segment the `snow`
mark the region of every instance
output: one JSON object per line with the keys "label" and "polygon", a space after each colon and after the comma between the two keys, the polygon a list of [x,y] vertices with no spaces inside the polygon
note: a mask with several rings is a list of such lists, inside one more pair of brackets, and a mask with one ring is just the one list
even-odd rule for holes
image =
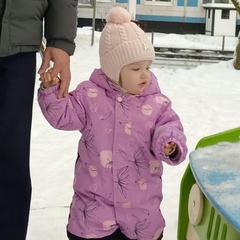
{"label": "snow", "polygon": [[[48,239],[67,240],[66,233],[66,226],[68,218],[69,206],[73,192],[72,186],[74,166],[77,155],[77,144],[80,137],[80,132],[66,132],[53,129],[47,122],[42,115],[36,99],[36,95],[39,84],[38,75],[36,79],[35,96],[33,108],[32,138],[31,149],[31,170],[33,190],[28,233],[27,240],[37,240]],[[193,151],[198,141],[203,137],[234,128],[240,127],[240,72],[233,68],[233,60],[208,65],[202,65],[192,69],[152,68],[158,79],[162,92],[172,100],[174,110],[178,113],[182,121],[188,141],[189,153]],[[164,240],[177,240],[179,188],[182,177],[189,161],[187,156],[186,161],[175,167],[164,164],[163,183],[163,191],[164,197],[161,208],[167,224],[164,233]],[[99,68],[98,53],[99,32],[94,33],[94,45],[91,47],[91,29],[79,28],[76,40],[77,47],[74,55],[71,59],[71,67],[72,77],[70,90],[74,89],[78,83],[89,78],[94,68]],[[222,38],[202,35],[183,35],[154,33],[154,45],[159,46],[209,48],[222,49]],[[229,50],[235,50],[238,38],[225,37],[225,48]],[[40,66],[40,59],[38,55],[38,66]]]}
{"label": "snow", "polygon": [[197,178],[197,179],[201,179],[200,186],[207,197],[217,208],[220,213],[224,215],[227,220],[231,223],[240,231],[240,216],[239,214],[240,202],[235,200],[240,198],[240,187],[239,189],[240,181],[240,163],[239,159],[240,151],[240,141],[235,143],[223,142],[216,144],[212,146],[208,146],[203,148],[199,148],[190,154],[190,163],[192,167],[194,174]]}

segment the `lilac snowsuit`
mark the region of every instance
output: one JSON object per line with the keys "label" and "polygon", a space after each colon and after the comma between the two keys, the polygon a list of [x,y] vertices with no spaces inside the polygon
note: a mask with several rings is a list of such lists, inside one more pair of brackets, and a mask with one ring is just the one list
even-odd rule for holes
{"label": "lilac snowsuit", "polygon": [[[82,134],[78,148],[78,157],[75,168],[74,191],[73,200],[71,206],[67,230],[77,236],[84,238],[99,238],[112,234],[118,227],[129,239],[148,240],[153,240],[158,238],[166,224],[159,208],[162,200],[162,181],[161,177],[163,169],[162,160],[171,165],[177,165],[185,159],[187,153],[186,140],[180,120],[176,113],[171,109],[171,101],[161,93],[155,76],[151,73],[152,78],[150,86],[140,95],[133,95],[125,93],[105,76],[101,69],[95,69],[89,80],[78,85],[76,89],[65,98],[57,99],[58,85],[45,90],[39,89],[38,98],[41,109],[45,117],[54,128],[65,130],[79,130]],[[178,154],[172,159],[164,155],[163,146],[171,140],[177,144]]]}

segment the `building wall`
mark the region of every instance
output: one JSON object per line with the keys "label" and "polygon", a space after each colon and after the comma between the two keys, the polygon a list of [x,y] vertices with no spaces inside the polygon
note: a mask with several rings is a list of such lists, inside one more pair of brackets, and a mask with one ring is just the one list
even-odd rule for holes
{"label": "building wall", "polygon": [[[145,0],[137,0],[136,9],[136,15],[135,19],[143,23],[146,31],[160,31],[166,33],[194,33],[205,34],[206,10],[202,6],[202,0],[174,0],[170,3],[171,2],[162,3],[162,5],[153,4],[145,3]],[[116,5],[128,8],[128,0],[117,0],[115,1],[108,1],[96,2],[96,30],[100,30],[104,25],[106,16],[111,7]],[[81,6],[79,6],[78,11],[78,16],[79,18],[78,22],[79,28],[85,24],[91,25],[93,14],[93,8],[84,8]],[[236,34],[238,33],[240,26],[240,21],[238,17],[236,24]]]}
{"label": "building wall", "polygon": [[214,36],[234,36],[235,34],[236,28],[233,27],[236,26],[236,11],[231,9],[229,19],[221,19],[221,10],[217,9],[216,8],[215,15],[215,21]]}

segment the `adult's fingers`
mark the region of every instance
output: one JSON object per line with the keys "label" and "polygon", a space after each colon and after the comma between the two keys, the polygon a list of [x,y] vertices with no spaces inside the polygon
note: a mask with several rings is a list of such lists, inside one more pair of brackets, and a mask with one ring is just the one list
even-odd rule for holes
{"label": "adult's fingers", "polygon": [[61,98],[67,95],[68,94],[68,90],[69,88],[71,75],[70,70],[69,68],[65,68],[60,72],[59,76],[60,74],[61,84],[60,82],[60,87],[57,98]]}
{"label": "adult's fingers", "polygon": [[44,51],[42,63],[38,72],[38,74],[42,74],[50,67],[51,55],[50,56],[49,52],[47,48],[45,52]]}

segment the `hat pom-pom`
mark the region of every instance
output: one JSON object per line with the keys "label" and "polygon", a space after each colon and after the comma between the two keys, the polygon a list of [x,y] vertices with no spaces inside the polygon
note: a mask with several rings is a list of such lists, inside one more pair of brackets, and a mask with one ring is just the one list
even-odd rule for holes
{"label": "hat pom-pom", "polygon": [[131,20],[131,16],[127,10],[121,7],[117,6],[118,7],[113,7],[109,12],[106,19],[107,22],[110,23],[120,24],[130,22]]}

